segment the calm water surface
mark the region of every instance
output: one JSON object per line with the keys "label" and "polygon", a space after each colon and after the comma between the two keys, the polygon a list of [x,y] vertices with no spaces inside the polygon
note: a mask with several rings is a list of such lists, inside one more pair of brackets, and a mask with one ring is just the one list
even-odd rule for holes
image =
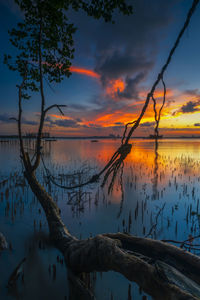
{"label": "calm water surface", "polygon": [[[200,144],[198,140],[173,140],[161,140],[156,151],[154,141],[148,140],[132,140],[132,151],[125,161],[123,183],[117,178],[112,194],[108,195],[108,186],[101,188],[100,183],[84,188],[73,193],[51,185],[46,187],[52,195],[61,209],[61,216],[72,234],[80,238],[86,238],[100,233],[113,232],[127,232],[139,236],[148,236],[157,239],[165,239],[186,240],[190,234],[194,236],[199,230]],[[6,237],[10,245],[10,250],[1,253],[0,262],[0,299],[51,300],[56,299],[68,299],[68,286],[66,269],[62,262],[62,256],[51,244],[48,238],[48,229],[44,214],[41,209],[39,204],[24,181],[22,174],[22,166],[19,160],[18,142],[13,141],[9,143],[0,143],[0,182],[7,179],[6,183],[0,185],[0,230]],[[64,175],[82,170],[84,175],[79,180],[85,180],[103,167],[120,144],[118,140],[100,140],[96,144],[88,140],[59,140],[51,143],[46,142],[43,148],[45,164],[57,178],[60,178],[60,183],[65,184],[69,179]],[[120,275],[112,272],[97,275],[93,285],[97,299],[110,299],[123,300],[128,298],[128,288],[129,282]],[[9,276],[17,265],[26,256],[26,262],[24,266],[24,283],[20,277],[15,288],[8,290],[6,287]],[[132,299],[142,299],[143,294],[135,283],[131,283]],[[41,165],[38,175],[45,186],[46,182],[44,169]],[[52,267],[53,263],[56,267],[56,276],[53,276]],[[26,145],[31,152],[32,143]],[[196,250],[196,255],[200,251]]]}

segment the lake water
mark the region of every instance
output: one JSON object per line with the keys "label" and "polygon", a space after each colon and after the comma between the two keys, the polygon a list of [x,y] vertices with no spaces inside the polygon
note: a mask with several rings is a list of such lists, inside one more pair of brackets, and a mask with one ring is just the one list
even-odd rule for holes
{"label": "lake water", "polygon": [[[196,236],[199,231],[199,223],[200,151],[200,141],[196,139],[160,140],[156,153],[154,140],[131,140],[133,147],[125,162],[122,182],[117,178],[111,195],[108,195],[108,184],[102,189],[99,183],[88,186],[74,192],[61,189],[53,185],[47,187],[60,208],[62,218],[72,234],[83,239],[100,233],[113,232],[127,232],[142,237],[147,236],[158,239],[186,240],[189,235]],[[48,238],[48,229],[44,214],[38,202],[23,179],[22,166],[19,160],[19,151],[18,142],[13,140],[8,143],[0,143],[0,182],[7,180],[4,184],[0,184],[0,230],[6,237],[9,243],[10,249],[0,254],[0,299],[50,300],[57,299],[68,299],[68,286],[66,269],[62,261],[62,256],[51,244]],[[65,184],[67,180],[65,174],[82,171],[84,176],[79,179],[84,180],[101,169],[119,146],[120,140],[101,140],[92,144],[90,140],[58,140],[54,142],[46,142],[43,148],[45,164],[57,178],[61,178],[60,183]],[[93,279],[96,298],[106,300],[112,299],[119,300],[128,299],[128,290],[129,282],[122,276],[113,272],[95,275]],[[9,277],[15,268],[25,256],[26,260],[24,267],[24,280],[19,279],[16,286],[11,289],[6,288]],[[132,299],[141,299],[144,294],[135,283],[131,283]],[[44,170],[41,164],[38,174],[42,183],[46,184]],[[52,265],[56,266],[56,277],[52,270]],[[33,145],[27,143],[30,152]],[[199,254],[198,248],[194,253]]]}

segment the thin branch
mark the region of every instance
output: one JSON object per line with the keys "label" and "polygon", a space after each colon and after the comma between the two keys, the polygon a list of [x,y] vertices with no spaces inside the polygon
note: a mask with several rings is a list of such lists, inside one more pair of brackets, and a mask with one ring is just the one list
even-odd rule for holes
{"label": "thin branch", "polygon": [[45,109],[44,112],[45,114],[50,110],[54,108],[56,108],[60,111],[61,115],[64,115],[63,110],[62,112],[61,107],[67,107],[67,105],[64,105],[54,104],[50,106]]}
{"label": "thin branch", "polygon": [[41,144],[42,132],[44,124],[45,114],[45,99],[43,85],[43,80],[42,61],[42,23],[42,19],[41,17],[40,24],[39,37],[38,41],[39,45],[39,66],[40,84],[41,103],[41,111],[40,122],[38,130],[36,145],[36,158],[32,169],[33,173],[37,168],[39,166],[41,154]]}
{"label": "thin branch", "polygon": [[146,238],[150,236],[151,234],[152,236],[152,231],[156,229],[158,222],[158,218],[163,210],[164,210],[164,208],[166,204],[165,202],[162,207],[160,207],[158,212],[155,218],[155,222],[150,229],[148,233],[145,237]]}
{"label": "thin branch", "polygon": [[155,136],[158,137],[158,126],[157,111],[156,107],[157,103],[156,100],[152,94],[153,106],[154,114],[154,118],[156,123],[155,127],[154,131],[155,129]]}
{"label": "thin branch", "polygon": [[131,122],[130,122],[125,125],[125,128],[121,142],[122,145],[124,142],[124,141],[128,127],[128,126],[136,123],[136,120],[135,120]]}
{"label": "thin branch", "polygon": [[163,76],[161,79],[163,86],[164,91],[163,94],[163,102],[160,108],[158,116],[158,124],[160,122],[161,114],[161,113],[166,101],[166,85],[163,79]]}
{"label": "thin branch", "polygon": [[9,120],[13,120],[17,122],[18,122],[18,119],[14,117],[10,117]]}
{"label": "thin branch", "polygon": [[[200,235],[196,235],[198,236],[190,237],[187,239],[183,241],[171,240],[167,239],[169,240],[165,239],[161,241],[164,242],[171,243],[180,244],[182,248],[184,245],[189,245],[188,242],[190,242],[198,238],[200,238]],[[195,245],[190,244],[190,245],[195,246]]]}
{"label": "thin branch", "polygon": [[166,99],[166,86],[164,81],[163,78],[161,78],[163,86],[163,101],[161,106],[157,114],[157,111],[156,106],[157,104],[156,100],[152,94],[153,105],[155,121],[156,123],[154,131],[155,131],[155,137],[158,138],[159,134],[158,130],[161,117],[162,110],[164,106]]}
{"label": "thin branch", "polygon": [[20,144],[20,150],[25,167],[27,166],[25,150],[24,149],[24,145],[22,137],[22,89],[24,88],[26,80],[27,74],[27,66],[25,66],[25,74],[23,78],[23,80],[20,86],[18,86],[18,121],[17,119],[18,125],[18,132]]}
{"label": "thin branch", "polygon": [[132,135],[135,130],[139,125],[141,120],[142,119],[147,108],[150,100],[154,94],[156,88],[160,81],[161,80],[162,80],[164,74],[167,68],[170,63],[175,51],[179,44],[182,37],[190,22],[192,16],[195,11],[197,6],[199,2],[199,0],[194,0],[192,5],[187,15],[186,21],[185,22],[170,52],[165,64],[163,66],[160,73],[158,74],[157,78],[152,87],[150,91],[147,95],[145,103],[139,116],[134,125],[130,130],[126,139],[125,143],[128,143]]}

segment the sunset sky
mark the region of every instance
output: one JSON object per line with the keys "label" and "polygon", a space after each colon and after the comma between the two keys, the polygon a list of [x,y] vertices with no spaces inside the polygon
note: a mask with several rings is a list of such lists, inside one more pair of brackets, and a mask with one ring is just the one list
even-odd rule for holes
{"label": "sunset sky", "polygon": [[[49,131],[51,135],[64,136],[84,136],[116,134],[121,135],[125,124],[134,120],[142,108],[146,95],[150,89],[169,52],[184,21],[192,0],[170,0],[166,1],[154,0],[136,0],[131,2],[135,12],[130,16],[121,16],[116,12],[114,18],[116,24],[110,24],[88,17],[85,13],[69,12],[70,19],[78,27],[75,36],[75,58],[72,63],[71,70],[72,74],[70,78],[57,85],[45,86],[46,98],[48,105],[56,103],[67,105],[65,116],[61,116],[58,111],[54,110],[48,115],[45,125],[45,131]],[[167,97],[160,124],[160,132],[167,136],[200,135],[200,37],[199,33],[200,23],[200,7],[198,7],[165,75],[165,81],[167,88]],[[21,14],[11,0],[0,0],[0,27],[1,49],[0,80],[0,134],[17,134],[16,125],[10,118],[17,115],[17,93],[16,86],[20,81],[19,75],[10,71],[3,64],[3,54],[8,52],[12,55],[14,51],[9,42],[8,30],[14,27],[21,18]],[[40,108],[40,99],[38,94],[33,94],[31,99],[24,102],[23,132],[36,132]],[[153,132],[154,122],[154,116],[151,103],[142,121],[134,136],[147,136]],[[162,98],[162,86],[158,86],[155,96],[161,104]]]}

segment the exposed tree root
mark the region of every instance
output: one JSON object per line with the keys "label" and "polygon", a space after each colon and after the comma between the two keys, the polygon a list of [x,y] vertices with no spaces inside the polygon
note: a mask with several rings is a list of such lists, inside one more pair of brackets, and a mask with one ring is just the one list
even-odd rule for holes
{"label": "exposed tree root", "polygon": [[[59,209],[51,197],[38,182],[34,174],[24,173],[32,190],[40,202],[45,212],[47,220],[49,225],[50,235],[55,245],[64,255],[66,266],[69,268],[71,281],[79,291],[84,288],[84,284],[79,276],[83,272],[89,273],[95,271],[107,272],[108,271],[114,271],[119,273],[126,277],[129,281],[134,281],[147,293],[155,299],[171,300],[172,299],[200,299],[200,258],[184,250],[165,242],[144,238],[140,238],[125,234],[120,233],[99,235],[95,237],[84,240],[79,240],[75,237],[71,235],[61,219],[59,213]],[[86,288],[86,293],[82,299],[94,299],[94,296]]]}

